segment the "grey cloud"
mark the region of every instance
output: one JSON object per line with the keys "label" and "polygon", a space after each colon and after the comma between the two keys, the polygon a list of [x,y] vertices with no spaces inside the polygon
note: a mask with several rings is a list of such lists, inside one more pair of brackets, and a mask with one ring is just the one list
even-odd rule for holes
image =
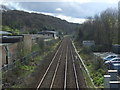
{"label": "grey cloud", "polygon": [[[83,18],[91,16],[95,16],[94,15],[99,13],[104,10],[110,7],[117,8],[117,4],[113,3],[114,4],[110,3],[96,3],[98,2],[94,3],[96,2],[92,3],[85,3],[69,2],[21,2],[17,3],[10,3],[9,7],[11,4],[13,7],[18,9],[18,10],[22,9],[23,10],[35,11],[39,12],[52,13],[56,15],[57,14],[59,14],[72,17],[79,18]],[[60,8],[63,10],[60,12],[56,11],[56,8]]]}
{"label": "grey cloud", "polygon": [[[58,13],[59,15],[59,13],[67,16],[78,17],[76,18],[83,17],[94,16],[96,14],[110,7],[116,7],[117,9],[117,5],[116,4],[102,3],[86,3],[80,4],[82,3],[67,2],[22,2],[18,4],[22,5],[20,6],[26,9],[40,12],[54,13]],[[55,10],[57,8],[62,8],[62,10],[63,11],[59,12]]]}

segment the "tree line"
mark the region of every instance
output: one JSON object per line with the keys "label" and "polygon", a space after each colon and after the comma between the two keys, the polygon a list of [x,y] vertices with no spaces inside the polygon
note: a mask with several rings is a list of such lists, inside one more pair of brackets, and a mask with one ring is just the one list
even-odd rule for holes
{"label": "tree line", "polygon": [[96,15],[92,18],[93,17],[89,17],[87,21],[83,23],[79,29],[79,32],[77,38],[77,42],[78,40],[81,45],[82,43],[82,41],[85,40],[94,40],[96,45],[95,51],[110,51],[113,44],[120,44],[119,33],[120,35],[120,30],[118,26],[120,26],[119,19],[120,21],[120,16],[118,14],[118,10],[114,8],[115,9],[111,8],[109,8],[107,9],[99,14],[100,15]]}

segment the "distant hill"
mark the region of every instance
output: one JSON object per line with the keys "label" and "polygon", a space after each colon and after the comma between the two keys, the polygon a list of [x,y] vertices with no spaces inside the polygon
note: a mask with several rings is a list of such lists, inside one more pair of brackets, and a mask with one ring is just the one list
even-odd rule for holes
{"label": "distant hill", "polygon": [[70,23],[64,20],[62,20],[58,18],[52,16],[40,14],[34,13],[30,13],[22,11],[12,10],[5,10],[4,12],[3,10],[2,17],[2,23],[4,26],[8,26],[14,29],[18,29],[22,32],[25,33],[32,32],[30,33],[34,32],[34,33],[44,30],[48,29],[52,30],[61,31],[65,33],[73,33],[76,29],[77,28],[81,25],[79,24]]}
{"label": "distant hill", "polygon": [[5,10],[3,11],[8,10],[10,9],[4,5],[0,5],[0,10]]}

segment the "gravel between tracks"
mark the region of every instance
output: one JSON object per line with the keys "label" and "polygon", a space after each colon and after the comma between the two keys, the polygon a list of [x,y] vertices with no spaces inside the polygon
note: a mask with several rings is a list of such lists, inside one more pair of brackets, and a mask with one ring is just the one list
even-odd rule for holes
{"label": "gravel between tracks", "polygon": [[[78,84],[80,88],[86,88],[86,86],[83,74],[82,75],[82,71],[80,65],[80,61],[77,57],[77,54],[76,54],[71,42],[70,38],[66,37],[61,44],[61,45],[60,49],[59,49],[54,61],[53,62],[47,74],[46,75],[45,79],[44,79],[42,84],[40,88],[50,88],[50,87],[53,77],[54,74],[56,69],[57,63],[59,63],[58,69],[55,75],[56,75],[54,80],[53,87],[54,88],[63,88],[64,86],[65,69],[66,58],[67,58],[67,80],[66,78],[67,84],[66,83],[68,89],[69,88],[76,88],[75,78],[75,74],[73,68],[73,60],[71,59],[74,59],[75,69],[78,79],[77,82],[78,80]],[[39,68],[41,68],[41,73],[39,73],[38,82],[40,82],[40,79],[41,81],[43,75],[45,72],[45,71],[50,63],[51,60],[54,54],[50,55],[50,59],[48,55],[48,60],[46,60],[46,62],[43,59],[43,63]],[[57,61],[60,59],[60,62]],[[45,63],[47,63],[48,64],[44,64]],[[68,47],[68,51],[67,49]],[[61,54],[61,58],[60,56]],[[73,54],[73,58],[72,56]]]}

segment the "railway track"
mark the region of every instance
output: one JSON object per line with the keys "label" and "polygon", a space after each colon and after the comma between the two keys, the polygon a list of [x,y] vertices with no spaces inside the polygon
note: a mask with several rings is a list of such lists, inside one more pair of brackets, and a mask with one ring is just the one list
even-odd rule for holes
{"label": "railway track", "polygon": [[[63,41],[62,42],[55,54],[53,58],[52,59],[52,60],[49,65],[47,69],[39,83],[37,87],[37,90],[42,87],[43,81],[44,82],[47,75],[50,70],[50,69],[52,66],[53,62],[58,55],[58,54],[60,51],[59,50],[61,49]],[[50,88],[48,87],[43,87],[44,88]]]}
{"label": "railway track", "polygon": [[[82,74],[81,70],[80,69],[79,60],[76,60],[76,55],[74,51],[74,49],[72,45],[72,43],[70,39],[71,38],[66,37],[62,42],[55,54],[50,63],[44,74],[39,82],[39,83],[36,90],[38,90],[40,88],[50,88],[50,90],[53,88],[63,88],[65,90],[68,88],[76,88],[78,90],[80,89],[82,84],[83,84],[84,81],[80,81],[83,80],[78,78],[84,78],[79,76],[83,75]],[[85,84],[84,82],[84,84],[83,87]]]}
{"label": "railway track", "polygon": [[75,60],[74,59],[72,50],[71,49],[71,53],[73,64],[74,74],[76,86],[77,89],[79,90],[78,78],[75,65]]}
{"label": "railway track", "polygon": [[[65,61],[66,59],[65,64],[65,69],[64,82],[64,90],[66,90],[67,86],[67,71],[68,65],[67,61],[68,57],[67,59],[67,53],[66,54],[66,58]],[[68,52],[68,46],[67,48],[67,52]]]}
{"label": "railway track", "polygon": [[62,53],[63,55],[62,51],[63,52],[65,48],[62,48],[60,56],[56,67],[55,72],[53,76],[52,83],[51,81],[50,89],[52,89],[53,88],[55,83],[55,79],[57,75],[58,70],[60,66],[60,62],[62,58]]}

